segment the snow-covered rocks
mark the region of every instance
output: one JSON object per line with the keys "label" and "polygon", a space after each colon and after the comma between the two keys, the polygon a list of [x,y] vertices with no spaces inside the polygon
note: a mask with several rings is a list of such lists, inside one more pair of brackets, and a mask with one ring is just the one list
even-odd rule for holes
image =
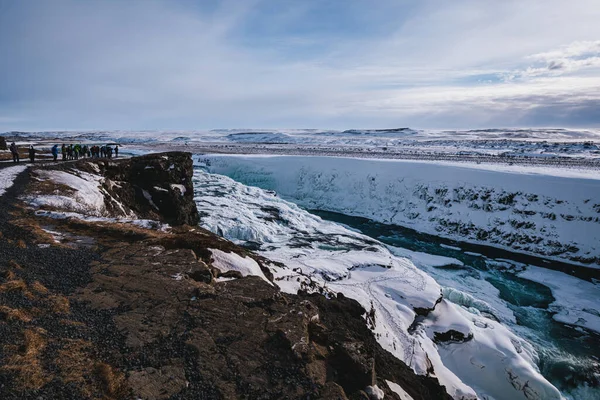
{"label": "snow-covered rocks", "polygon": [[65,213],[109,220],[151,220],[172,225],[197,224],[198,214],[191,190],[192,162],[189,154],[172,152],[163,154],[116,160],[100,159],[88,159],[73,163],[56,164],[53,169],[39,168],[33,171],[36,183],[24,197],[27,202],[38,208],[43,208],[46,212]]}
{"label": "snow-covered rocks", "polygon": [[273,285],[265,276],[257,262],[251,258],[247,257],[243,257],[233,252],[229,253],[216,249],[209,249],[212,254],[212,265],[220,270],[222,273],[230,271],[235,271],[240,272],[242,276],[257,276],[259,277],[271,285]]}
{"label": "snow-covered rocks", "polygon": [[62,191],[60,186],[57,186],[52,194],[37,194],[29,196],[28,200],[32,205],[39,206],[50,206],[58,209],[84,213],[93,216],[107,216],[105,205],[105,199],[106,191],[102,191],[101,184],[103,180],[101,176],[80,171],[73,170],[69,171],[45,170],[36,170],[37,178],[43,181],[51,180],[54,184],[62,185]]}
{"label": "snow-covered rocks", "polygon": [[532,266],[528,266],[523,272],[518,273],[518,276],[540,283],[550,288],[553,296],[556,300],[550,305],[550,309],[556,313],[553,316],[554,319],[563,323],[586,328],[594,331],[600,334],[600,287],[599,282],[591,282],[582,280],[558,271],[554,271]]}

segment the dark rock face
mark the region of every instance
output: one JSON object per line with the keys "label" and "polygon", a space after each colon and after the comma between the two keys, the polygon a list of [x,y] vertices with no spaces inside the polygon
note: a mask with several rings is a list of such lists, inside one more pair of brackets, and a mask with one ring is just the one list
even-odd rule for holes
{"label": "dark rock face", "polygon": [[458,331],[454,330],[450,330],[446,332],[435,332],[434,337],[434,341],[439,344],[440,343],[448,343],[452,342],[456,343],[460,343],[469,341],[473,339],[473,335],[474,334],[470,333],[466,336],[462,333]]}
{"label": "dark rock face", "polygon": [[0,150],[7,150],[7,146],[6,141],[4,137],[0,136]]}
{"label": "dark rock face", "polygon": [[[82,161],[77,167],[92,173],[97,173],[89,164],[94,164],[98,166],[102,175],[108,179],[103,188],[110,194],[132,210],[141,218],[156,219],[166,222],[174,226],[179,225],[197,225],[199,221],[198,211],[193,198],[193,164],[190,153],[178,152],[168,152],[118,160],[110,159],[88,160]],[[108,201],[107,208],[119,213],[119,207]]]}

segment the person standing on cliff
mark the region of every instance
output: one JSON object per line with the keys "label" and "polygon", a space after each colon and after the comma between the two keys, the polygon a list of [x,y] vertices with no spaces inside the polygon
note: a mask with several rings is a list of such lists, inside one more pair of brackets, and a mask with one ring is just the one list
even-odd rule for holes
{"label": "person standing on cliff", "polygon": [[52,147],[51,152],[53,156],[53,161],[57,161],[58,153],[58,145],[56,144]]}
{"label": "person standing on cliff", "polygon": [[118,157],[119,147],[117,144],[114,149],[115,153],[115,158],[117,158]]}
{"label": "person standing on cliff", "polygon": [[29,157],[31,162],[34,163],[35,161],[35,150],[33,146],[34,145],[30,145],[29,152]]}
{"label": "person standing on cliff", "polygon": [[19,157],[18,149],[15,143],[16,142],[12,142],[10,146],[10,150],[13,158],[13,162],[16,163],[20,162]]}

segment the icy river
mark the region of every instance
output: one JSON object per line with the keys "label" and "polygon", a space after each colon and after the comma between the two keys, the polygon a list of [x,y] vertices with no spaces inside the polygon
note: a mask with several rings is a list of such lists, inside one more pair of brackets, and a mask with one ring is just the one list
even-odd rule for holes
{"label": "icy river", "polygon": [[[446,324],[461,332],[461,318],[472,316],[473,326],[463,329],[476,337],[471,342],[428,345],[426,339],[418,339],[427,360],[435,350],[441,359],[433,362],[437,375],[455,397],[475,392],[478,397],[520,398],[507,390],[514,388],[526,398],[560,398],[539,379],[538,388],[530,392],[537,371],[565,397],[575,399],[600,399],[600,291],[596,270],[562,261],[480,244],[466,243],[371,219],[307,207],[307,192],[302,199],[277,191],[276,171],[249,169],[219,156],[217,163],[197,162],[194,185],[204,227],[300,272],[297,279],[283,273],[275,273],[283,290],[298,290],[285,282],[309,278],[334,291],[345,290],[368,308],[369,302],[386,323],[374,329],[384,347],[393,352],[412,339],[404,334],[414,327],[413,316],[399,317],[389,316],[390,310],[403,310],[399,304],[388,307],[386,301],[393,297],[395,275],[391,275],[378,300],[378,291],[369,287],[363,300],[361,292],[355,291],[365,266],[407,262],[419,270],[416,282],[434,279],[445,300],[458,310],[456,318]],[[479,371],[495,368],[501,373],[518,370],[527,375],[525,384],[509,380],[510,387]],[[500,345],[501,337],[510,338],[512,356],[526,359],[507,367],[505,359],[512,357],[508,350]],[[477,329],[482,325],[497,330],[483,344],[478,342]],[[444,318],[439,316],[433,322],[423,321],[425,327],[439,325]],[[368,282],[386,282],[386,274]],[[396,339],[385,339],[389,331],[396,331]],[[224,173],[234,180],[205,171]],[[398,351],[397,356],[406,361],[405,353]],[[532,363],[531,372],[521,364]],[[315,192],[314,196],[322,199],[324,194]],[[414,369],[419,371],[419,364],[415,361]],[[284,176],[286,168],[284,163],[281,167]],[[402,280],[407,281],[404,271]]]}

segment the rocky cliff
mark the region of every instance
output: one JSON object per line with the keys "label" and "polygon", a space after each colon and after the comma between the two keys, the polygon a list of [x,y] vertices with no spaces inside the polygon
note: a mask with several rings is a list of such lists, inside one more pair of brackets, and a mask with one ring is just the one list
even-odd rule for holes
{"label": "rocky cliff", "polygon": [[[168,152],[118,160],[102,159],[83,162],[79,164],[78,169],[92,173],[98,173],[105,178],[102,186],[111,197],[133,211],[139,218],[157,219],[173,225],[196,225],[199,221],[198,212],[193,197],[192,177],[193,173],[193,164],[189,153],[175,152]],[[114,204],[109,200],[107,206],[118,212],[119,204]]]}
{"label": "rocky cliff", "polygon": [[[329,299],[317,294],[286,295],[271,283],[264,259],[194,225],[158,230],[137,226],[132,214],[176,224],[194,224],[198,211],[187,200],[191,194],[191,161],[186,153],[167,153],[120,161],[86,161],[23,172],[1,200],[0,217],[0,342],[0,397],[4,399],[82,398],[123,399],[280,399],[284,398],[365,399],[398,399],[409,394],[414,400],[450,398],[435,377],[419,376],[380,346],[362,318],[367,312],[355,301],[340,295]],[[264,279],[218,268],[214,254],[231,254],[231,258],[263,268]],[[85,207],[67,210],[85,201]],[[92,206],[106,207],[96,213]],[[115,217],[129,214],[128,219]]]}

